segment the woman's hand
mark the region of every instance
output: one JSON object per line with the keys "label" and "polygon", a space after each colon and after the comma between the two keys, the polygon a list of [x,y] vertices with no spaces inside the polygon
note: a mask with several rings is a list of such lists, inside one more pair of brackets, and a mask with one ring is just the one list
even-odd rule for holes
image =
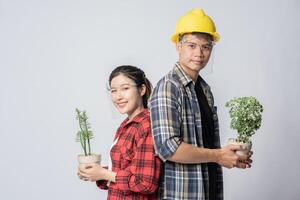
{"label": "woman's hand", "polygon": [[115,179],[116,173],[104,168],[98,164],[92,163],[94,164],[83,164],[79,165],[77,174],[79,178],[85,181],[93,181],[104,180],[113,181],[114,183]]}

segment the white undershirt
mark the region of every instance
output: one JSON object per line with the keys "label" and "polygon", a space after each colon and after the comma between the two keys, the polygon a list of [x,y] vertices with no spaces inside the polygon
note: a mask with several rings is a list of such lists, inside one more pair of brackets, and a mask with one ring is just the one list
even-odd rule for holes
{"label": "white undershirt", "polygon": [[[109,152],[109,159],[108,170],[110,170],[111,172],[112,168],[112,162],[111,155]],[[110,148],[110,153],[112,149],[116,144],[119,138],[118,136],[113,142]],[[110,184],[110,181],[108,181],[107,186],[111,185]]]}

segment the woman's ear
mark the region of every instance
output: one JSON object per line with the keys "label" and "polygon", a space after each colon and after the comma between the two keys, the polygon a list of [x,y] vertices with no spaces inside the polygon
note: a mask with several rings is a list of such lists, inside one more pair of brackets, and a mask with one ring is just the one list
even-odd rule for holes
{"label": "woman's ear", "polygon": [[146,88],[145,84],[142,84],[140,88],[140,95],[143,96],[144,96],[146,92]]}

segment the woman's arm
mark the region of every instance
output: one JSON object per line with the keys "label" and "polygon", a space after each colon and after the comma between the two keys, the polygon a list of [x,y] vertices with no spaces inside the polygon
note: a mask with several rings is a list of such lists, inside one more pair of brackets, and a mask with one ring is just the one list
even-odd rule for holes
{"label": "woman's arm", "polygon": [[127,168],[124,169],[117,172],[115,179],[115,186],[126,194],[126,193],[135,192],[146,194],[155,192],[159,184],[159,179],[161,162],[159,158],[155,154],[153,145],[153,141],[151,132],[149,119],[145,119],[140,125],[132,130],[136,137],[136,150],[133,155],[132,161]]}

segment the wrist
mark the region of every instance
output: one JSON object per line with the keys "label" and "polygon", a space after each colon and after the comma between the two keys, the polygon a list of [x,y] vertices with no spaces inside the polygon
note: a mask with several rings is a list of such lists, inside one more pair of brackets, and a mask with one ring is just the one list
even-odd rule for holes
{"label": "wrist", "polygon": [[219,164],[220,159],[221,155],[221,149],[212,149],[212,160],[213,158],[212,162]]}
{"label": "wrist", "polygon": [[105,176],[106,174],[105,179],[112,182],[115,182],[116,174],[115,172],[108,170],[107,169],[107,174],[106,172]]}

